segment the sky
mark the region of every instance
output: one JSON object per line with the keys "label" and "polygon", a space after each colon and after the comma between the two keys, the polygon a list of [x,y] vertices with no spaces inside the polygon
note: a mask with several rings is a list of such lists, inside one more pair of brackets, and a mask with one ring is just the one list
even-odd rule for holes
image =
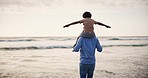
{"label": "sky", "polygon": [[83,29],[83,25],[81,24],[73,25],[67,28],[63,28],[63,26],[72,22],[81,20],[82,19],[82,14],[86,11],[88,11],[92,13],[92,19],[110,26],[113,27],[109,29],[102,26],[96,25],[94,25],[95,30],[94,30],[97,36],[148,36],[148,0],[0,0],[0,37],[4,37],[29,36],[77,36],[81,33]]}

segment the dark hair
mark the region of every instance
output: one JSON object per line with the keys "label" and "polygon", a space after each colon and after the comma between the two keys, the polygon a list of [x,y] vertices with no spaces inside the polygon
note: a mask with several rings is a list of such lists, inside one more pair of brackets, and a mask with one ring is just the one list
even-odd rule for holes
{"label": "dark hair", "polygon": [[86,12],[83,13],[83,18],[91,18],[92,14],[91,16],[91,13],[86,11]]}

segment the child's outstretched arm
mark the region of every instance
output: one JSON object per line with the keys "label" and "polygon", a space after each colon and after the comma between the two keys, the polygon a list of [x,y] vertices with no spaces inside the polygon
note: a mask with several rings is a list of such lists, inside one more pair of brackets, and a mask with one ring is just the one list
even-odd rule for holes
{"label": "child's outstretched arm", "polygon": [[82,22],[80,21],[76,21],[74,22],[73,22],[64,26],[63,27],[63,28],[68,27],[71,25],[77,24]]}
{"label": "child's outstretched arm", "polygon": [[105,26],[107,28],[111,28],[111,27],[102,23],[94,21],[96,22],[94,23],[102,26]]}

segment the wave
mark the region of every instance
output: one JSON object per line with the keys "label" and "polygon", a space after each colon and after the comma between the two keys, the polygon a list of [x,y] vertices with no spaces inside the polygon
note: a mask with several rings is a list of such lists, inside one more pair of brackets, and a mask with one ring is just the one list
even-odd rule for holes
{"label": "wave", "polygon": [[[5,39],[4,38],[0,38],[0,42],[25,42],[38,41],[71,41],[76,40],[76,37],[30,37],[26,38],[20,37],[16,38],[18,37],[14,38],[12,38],[10,37],[9,39],[9,37]],[[148,40],[148,39],[147,35],[146,37],[109,37],[111,38],[107,37],[99,37],[103,39],[100,40],[110,40],[108,41],[117,40]]]}
{"label": "wave", "polygon": [[52,38],[48,38],[47,40],[60,41],[65,41],[72,40],[76,40],[76,38],[74,37],[50,37]]}
{"label": "wave", "polygon": [[120,45],[103,45],[103,47],[141,47],[148,46],[148,44],[128,44],[130,45],[126,44],[122,44]]}
{"label": "wave", "polygon": [[108,40],[148,40],[148,38],[111,38]]}
{"label": "wave", "polygon": [[11,39],[13,40],[9,39],[4,39],[6,40],[1,39],[0,42],[18,42],[31,41],[37,41],[33,39]]}
{"label": "wave", "polygon": [[20,37],[19,39],[15,38],[9,39],[0,39],[0,42],[26,42],[26,41],[28,42],[31,41],[29,42],[34,41],[65,41],[72,40],[76,40],[76,38],[74,37],[32,37],[25,39],[27,38],[22,38]]}
{"label": "wave", "polygon": [[[68,49],[73,47],[69,45],[70,46],[66,45],[68,46],[35,46],[21,47],[1,47],[0,50],[31,50],[44,49],[58,49],[56,48],[64,49]],[[102,45],[102,47],[141,47],[148,46],[148,44],[133,44],[125,45],[127,44],[122,44],[120,45]]]}
{"label": "wave", "polygon": [[39,46],[41,47],[37,46],[30,46],[26,47],[1,47],[0,50],[29,50],[42,49],[48,49],[61,48],[72,48],[72,46]]}

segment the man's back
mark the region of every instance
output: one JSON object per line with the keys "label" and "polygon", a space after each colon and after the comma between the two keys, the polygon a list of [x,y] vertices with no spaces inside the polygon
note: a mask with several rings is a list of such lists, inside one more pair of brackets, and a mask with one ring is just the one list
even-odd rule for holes
{"label": "man's back", "polygon": [[95,64],[95,50],[97,47],[97,51],[101,52],[102,50],[102,48],[100,44],[98,39],[96,37],[90,38],[86,38],[80,37],[78,41],[76,46],[74,47],[74,51],[78,52],[80,48],[80,63],[87,64]]}

